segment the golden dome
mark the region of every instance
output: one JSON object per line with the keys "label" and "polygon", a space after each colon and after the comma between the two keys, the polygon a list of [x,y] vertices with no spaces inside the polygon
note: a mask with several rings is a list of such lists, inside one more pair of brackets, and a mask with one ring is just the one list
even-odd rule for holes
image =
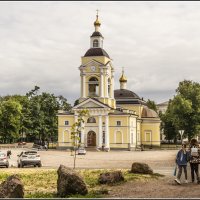
{"label": "golden dome", "polygon": [[101,24],[98,18],[98,11],[97,9],[96,21],[94,22],[94,26],[100,26]]}
{"label": "golden dome", "polygon": [[121,82],[127,82],[127,79],[125,75],[124,76],[124,71],[123,69],[122,74],[119,80]]}
{"label": "golden dome", "polygon": [[99,20],[98,21],[98,17],[94,23],[94,26],[100,26],[101,24]]}

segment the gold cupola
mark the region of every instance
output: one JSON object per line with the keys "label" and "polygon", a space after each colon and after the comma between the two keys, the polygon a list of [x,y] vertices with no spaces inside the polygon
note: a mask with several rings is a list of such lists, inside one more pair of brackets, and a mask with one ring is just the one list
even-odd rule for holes
{"label": "gold cupola", "polygon": [[95,23],[94,21],[95,31],[98,32],[99,30],[99,26],[100,28],[101,24],[98,18],[98,9],[97,12]]}
{"label": "gold cupola", "polygon": [[122,74],[119,80],[121,82],[127,82],[127,79],[125,75],[124,74],[124,70],[122,70]]}
{"label": "gold cupola", "polygon": [[120,84],[120,89],[126,89],[127,79],[125,75],[124,74],[124,68],[122,71],[122,74],[119,80]]}

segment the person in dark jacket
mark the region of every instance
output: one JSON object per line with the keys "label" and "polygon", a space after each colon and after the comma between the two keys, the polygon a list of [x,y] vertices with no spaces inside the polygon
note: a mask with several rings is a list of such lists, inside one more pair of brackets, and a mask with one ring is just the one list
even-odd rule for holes
{"label": "person in dark jacket", "polygon": [[10,158],[11,154],[12,154],[10,148],[7,152],[7,157]]}
{"label": "person in dark jacket", "polygon": [[176,179],[175,180],[176,183],[181,184],[180,180],[182,173],[182,169],[184,169],[185,179],[185,183],[188,183],[187,178],[187,163],[189,160],[189,154],[186,150],[186,144],[182,144],[182,149],[178,151],[176,158],[176,163],[178,166],[178,174]]}
{"label": "person in dark jacket", "polygon": [[[199,176],[198,168],[199,168],[198,166],[200,162],[200,149],[198,143],[198,141],[197,140],[193,138],[194,139],[191,139],[189,147],[190,159],[191,176],[192,182],[196,181],[195,180],[195,173],[196,175],[196,180],[198,184],[200,183]],[[192,154],[192,148],[197,148],[197,154],[195,155]]]}

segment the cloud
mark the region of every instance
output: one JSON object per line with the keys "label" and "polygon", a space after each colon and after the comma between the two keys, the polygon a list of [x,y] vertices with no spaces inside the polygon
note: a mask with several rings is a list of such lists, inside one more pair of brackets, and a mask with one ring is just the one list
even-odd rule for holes
{"label": "cloud", "polygon": [[91,33],[94,31],[93,22],[94,22],[97,8],[100,10],[100,19],[102,23],[101,32],[105,38],[104,45],[105,49],[113,60],[113,64],[115,68],[115,89],[119,88],[119,77],[123,66],[128,80],[128,89],[132,90],[146,99],[151,98],[157,102],[165,101],[172,97],[174,94],[179,82],[185,79],[191,79],[199,82],[200,64],[200,41],[199,37],[200,33],[199,20],[200,22],[199,2],[88,2],[0,2],[0,67],[1,71],[0,88],[0,95],[13,94],[17,93],[24,94],[36,85],[40,86],[41,91],[46,91],[65,96],[71,103],[80,96],[80,74],[78,68],[80,66],[81,58],[85,53],[89,47]]}

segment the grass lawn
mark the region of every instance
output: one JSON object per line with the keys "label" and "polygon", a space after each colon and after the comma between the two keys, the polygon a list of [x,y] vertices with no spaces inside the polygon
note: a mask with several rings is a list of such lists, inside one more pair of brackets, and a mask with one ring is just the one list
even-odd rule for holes
{"label": "grass lawn", "polygon": [[[13,174],[18,174],[22,181],[24,185],[25,194],[24,198],[56,198],[57,188],[57,169],[37,169],[33,168],[15,169],[9,168],[11,169],[1,169],[0,178],[0,183],[4,181],[9,176]],[[98,183],[98,178],[100,173],[104,172],[113,171],[111,170],[90,170],[77,170],[81,175],[84,179],[88,187],[89,192],[86,196],[78,195],[72,195],[67,197],[82,198],[99,198],[106,197],[106,195],[110,189],[114,189],[115,185],[122,184],[125,182],[120,182],[120,183],[109,185],[103,185]],[[128,171],[123,169],[122,172],[124,176],[126,182],[129,181],[151,179],[156,179],[163,175],[158,174],[148,175],[133,174]]]}

